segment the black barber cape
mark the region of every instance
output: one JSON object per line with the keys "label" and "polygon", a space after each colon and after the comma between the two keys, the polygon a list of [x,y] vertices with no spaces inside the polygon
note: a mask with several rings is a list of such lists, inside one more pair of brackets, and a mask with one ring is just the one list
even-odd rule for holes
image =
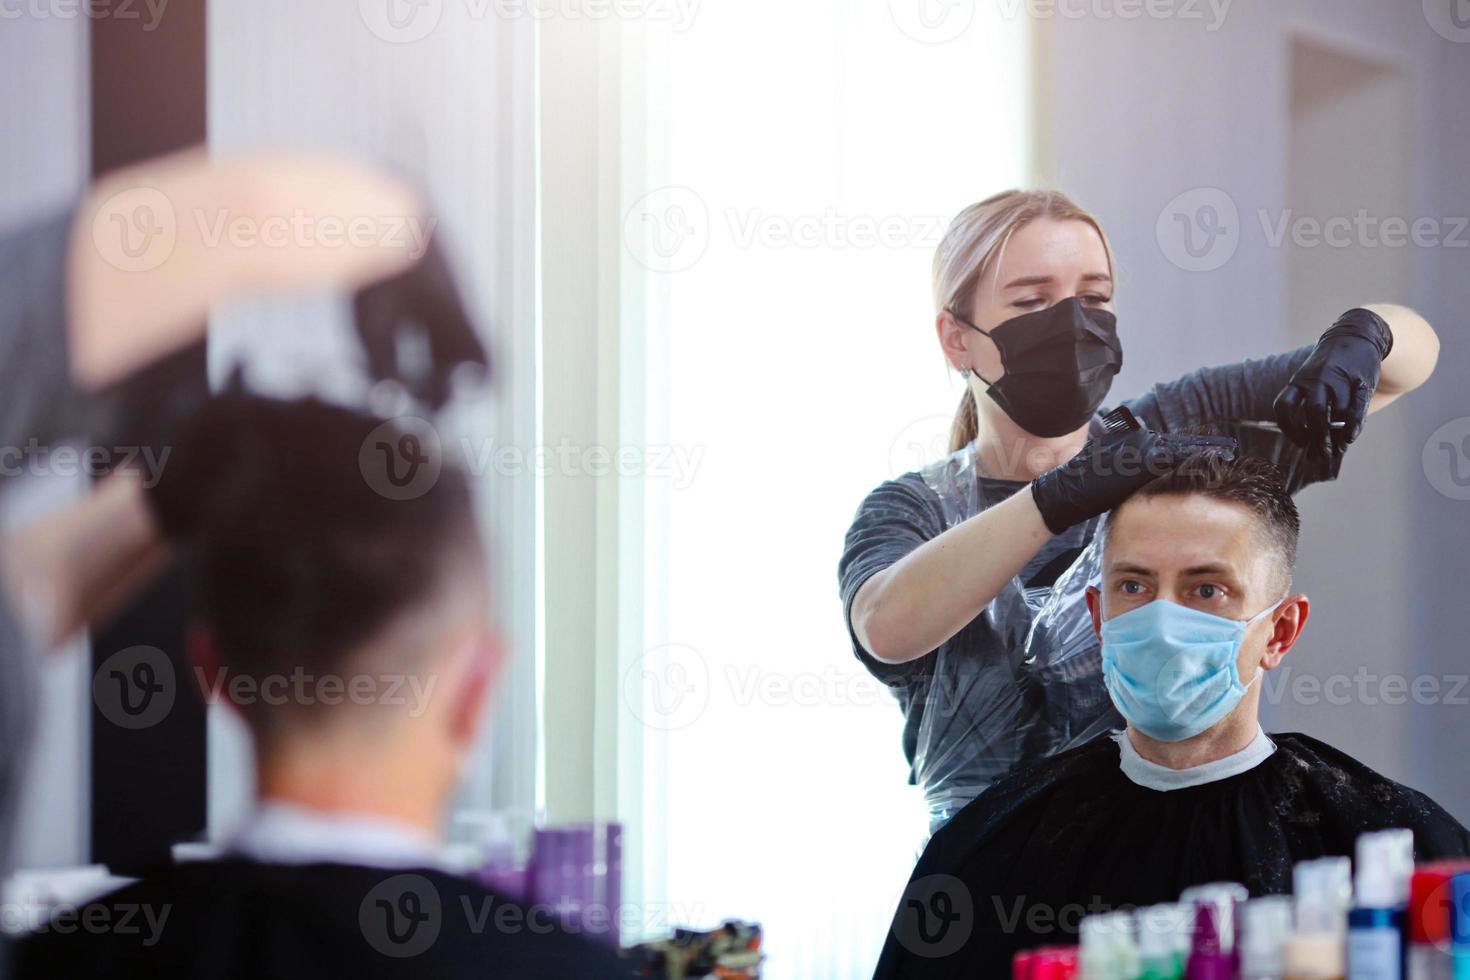
{"label": "black barber cape", "polygon": [[16,976],[28,978],[186,978],[248,980],[345,977],[355,978],[598,978],[631,976],[614,952],[555,928],[549,913],[537,915],[468,881],[431,870],[398,871],[333,864],[290,866],[230,860],[177,865],[64,915],[57,914],[46,928],[16,946]]}
{"label": "black barber cape", "polygon": [[1253,896],[1291,892],[1293,864],[1304,859],[1351,854],[1361,832],[1397,827],[1412,829],[1417,861],[1470,855],[1470,832],[1425,795],[1395,783],[1331,747],[1301,734],[1272,735],[1277,751],[1253,769],[1210,783],[1163,792],[1138,786],[1120,770],[1119,746],[1108,736],[1013,771],[961,810],[929,842],[903,895],[876,972],[876,978],[1005,978],[1016,951],[1075,942],[1081,915],[1176,900],[1187,886],[1218,881],[1243,882]]}

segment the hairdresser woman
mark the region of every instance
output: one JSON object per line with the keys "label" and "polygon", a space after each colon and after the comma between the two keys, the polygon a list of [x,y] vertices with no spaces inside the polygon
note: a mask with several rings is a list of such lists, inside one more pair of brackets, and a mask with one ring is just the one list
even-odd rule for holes
{"label": "hairdresser woman", "polygon": [[[865,666],[892,689],[905,715],[904,747],[913,782],[924,788],[933,830],[1018,761],[1054,753],[1121,724],[1102,685],[1097,648],[1086,629],[1066,630],[1067,614],[1083,624],[1082,593],[1097,553],[1089,548],[1102,514],[1196,446],[1180,432],[1203,428],[1238,438],[1240,450],[1274,460],[1287,475],[1291,490],[1337,476],[1344,452],[1370,414],[1427,380],[1437,359],[1438,339],[1424,319],[1402,306],[1376,305],[1348,310],[1311,345],[1265,358],[1197,371],[1124,402],[1145,427],[1123,436],[1104,429],[1101,407],[1121,363],[1128,330],[1119,331],[1113,312],[1114,272],[1110,247],[1098,221],[1059,192],[1008,191],[971,206],[954,219],[936,253],[933,275],[937,334],[943,355],[967,383],[946,459],[878,486],[863,502],[847,535],[839,570],[840,586],[855,652]],[[1032,629],[1045,600],[1048,630]]]}

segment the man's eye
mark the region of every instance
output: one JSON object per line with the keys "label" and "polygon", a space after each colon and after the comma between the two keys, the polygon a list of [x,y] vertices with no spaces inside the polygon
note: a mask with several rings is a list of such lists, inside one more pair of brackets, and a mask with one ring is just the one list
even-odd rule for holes
{"label": "man's eye", "polygon": [[1126,594],[1138,594],[1143,591],[1143,587],[1141,583],[1133,580],[1128,580],[1121,583],[1120,590]]}
{"label": "man's eye", "polygon": [[1203,599],[1213,599],[1222,593],[1218,586],[1210,584],[1205,584],[1198,587],[1199,596]]}

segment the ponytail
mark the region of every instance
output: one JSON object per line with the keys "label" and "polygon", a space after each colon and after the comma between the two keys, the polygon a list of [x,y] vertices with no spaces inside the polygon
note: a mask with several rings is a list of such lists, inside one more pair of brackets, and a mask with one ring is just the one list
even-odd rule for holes
{"label": "ponytail", "polygon": [[967,385],[952,425],[948,452],[952,454],[963,449],[972,443],[978,436],[977,406],[973,392]]}

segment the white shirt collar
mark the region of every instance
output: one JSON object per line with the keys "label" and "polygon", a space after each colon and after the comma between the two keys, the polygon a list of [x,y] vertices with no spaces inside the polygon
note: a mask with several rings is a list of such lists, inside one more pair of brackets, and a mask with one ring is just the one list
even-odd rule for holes
{"label": "white shirt collar", "polygon": [[225,847],[228,852],[262,863],[297,865],[319,863],[332,863],[389,869],[445,867],[437,840],[418,828],[372,814],[329,813],[279,801],[263,802],[244,826]]}
{"label": "white shirt collar", "polygon": [[1174,770],[1145,759],[1137,752],[1125,731],[1114,731],[1111,736],[1119,745],[1121,770],[1131,781],[1146,788],[1165,792],[1217,781],[1248,771],[1266,760],[1276,749],[1275,744],[1258,725],[1257,733],[1251,742],[1242,750],[1217,760],[1181,770]]}

